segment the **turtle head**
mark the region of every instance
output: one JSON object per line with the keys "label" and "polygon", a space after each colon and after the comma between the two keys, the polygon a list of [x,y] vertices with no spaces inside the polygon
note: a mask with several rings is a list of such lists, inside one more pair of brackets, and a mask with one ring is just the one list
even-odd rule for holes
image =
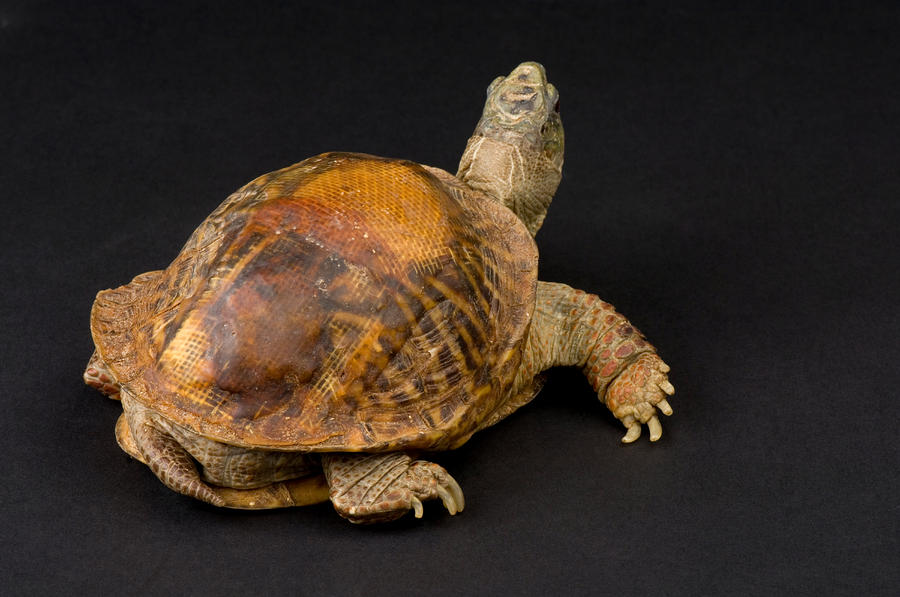
{"label": "turtle head", "polygon": [[525,62],[516,67],[507,77],[497,77],[488,88],[487,99],[481,119],[476,127],[475,134],[495,139],[526,150],[540,153],[560,169],[563,161],[563,129],[559,111],[559,94],[555,87],[547,81],[544,67],[537,62]]}
{"label": "turtle head", "polygon": [[517,214],[533,235],[539,229],[560,180],[564,147],[564,133],[559,111],[559,93],[547,80],[544,68],[536,62],[523,62],[507,76],[497,77],[488,87],[487,98],[482,115],[462,157],[457,176],[470,186],[501,202]]}

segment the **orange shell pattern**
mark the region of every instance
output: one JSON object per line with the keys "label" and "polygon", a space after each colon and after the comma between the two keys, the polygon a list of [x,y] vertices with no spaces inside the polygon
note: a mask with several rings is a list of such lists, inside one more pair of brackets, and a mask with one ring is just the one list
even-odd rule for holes
{"label": "orange shell pattern", "polygon": [[519,363],[534,303],[537,255],[533,241],[517,217],[502,206],[463,187],[447,173],[408,162],[355,154],[324,154],[254,180],[231,196],[200,226],[168,269],[138,276],[131,284],[99,293],[91,315],[95,344],[125,391],[172,420],[210,438],[238,445],[312,451],[371,451],[410,448],[446,449],[458,446],[503,406]]}

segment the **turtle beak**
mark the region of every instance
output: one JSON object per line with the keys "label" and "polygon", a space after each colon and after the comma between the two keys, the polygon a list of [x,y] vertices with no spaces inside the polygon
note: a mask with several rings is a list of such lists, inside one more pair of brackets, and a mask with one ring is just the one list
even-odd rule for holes
{"label": "turtle beak", "polygon": [[513,70],[507,78],[507,80],[514,80],[527,85],[541,86],[547,84],[545,68],[537,62],[530,61],[522,63]]}
{"label": "turtle beak", "polygon": [[525,62],[516,67],[505,79],[501,84],[502,88],[497,99],[497,105],[506,114],[513,117],[524,114],[530,114],[542,107],[544,96],[544,90],[547,84],[545,71],[542,65],[535,62]]}

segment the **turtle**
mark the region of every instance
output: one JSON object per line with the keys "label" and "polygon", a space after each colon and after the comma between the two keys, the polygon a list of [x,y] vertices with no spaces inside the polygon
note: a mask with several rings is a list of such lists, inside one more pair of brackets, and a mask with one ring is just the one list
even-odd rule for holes
{"label": "turtle", "polygon": [[460,447],[476,432],[495,424],[536,397],[549,367],[580,366],[597,396],[627,428],[623,442],[635,441],[646,423],[652,442],[662,435],[657,411],[671,415],[669,369],[641,332],[607,302],[564,284],[538,281],[538,252],[534,239],[561,179],[564,142],[558,92],[539,63],[525,62],[490,84],[482,115],[465,149],[456,174],[406,160],[343,152],[328,152],[256,178],[226,198],[197,228],[167,269],[140,274],[127,284],[97,293],[89,318],[95,349],[83,376],[86,383],[122,403],[115,436],[123,451],[146,465],[170,489],[216,506],[249,509],[277,508],[331,501],[337,513],[354,523],[390,522],[410,512],[421,518],[424,500],[440,499],[451,516],[465,508],[463,492],[449,472],[422,456]]}

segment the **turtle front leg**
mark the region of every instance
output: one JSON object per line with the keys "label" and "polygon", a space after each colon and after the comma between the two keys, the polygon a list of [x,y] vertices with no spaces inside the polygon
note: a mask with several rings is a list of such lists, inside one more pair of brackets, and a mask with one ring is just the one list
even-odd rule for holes
{"label": "turtle front leg", "polygon": [[384,454],[325,454],[322,458],[322,464],[329,487],[331,501],[339,514],[354,523],[371,523],[392,521],[402,516],[412,508],[417,519],[423,516],[422,501],[439,497],[451,515],[463,510],[465,504],[462,490],[453,478],[440,465],[420,460],[415,461],[404,453],[388,453]]}
{"label": "turtle front leg", "polygon": [[657,356],[655,348],[646,341],[642,334],[609,304],[592,295],[563,284],[538,282],[535,312],[517,383],[524,386],[538,373],[555,365],[580,366],[599,397],[628,430],[622,442],[629,443],[640,437],[642,424],[648,424],[651,441],[659,440],[662,431],[656,410],[670,416],[673,411],[666,398],[674,393],[674,388],[667,378],[669,367]]}
{"label": "turtle front leg", "polygon": [[83,378],[86,384],[98,390],[109,397],[116,400],[120,400],[120,387],[114,376],[102,360],[96,350],[95,350],[91,357],[84,373]]}

